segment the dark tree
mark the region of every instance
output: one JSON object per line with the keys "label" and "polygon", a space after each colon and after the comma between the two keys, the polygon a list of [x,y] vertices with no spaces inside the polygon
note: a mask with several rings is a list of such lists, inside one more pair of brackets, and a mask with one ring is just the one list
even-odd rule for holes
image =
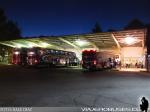
{"label": "dark tree", "polygon": [[5,15],[4,10],[0,8],[0,41],[10,40],[17,39],[21,38],[21,32],[17,25],[17,24],[12,21],[7,19],[7,17]]}
{"label": "dark tree", "polygon": [[102,30],[98,22],[97,21],[93,29],[92,30],[93,34],[94,33],[102,32]]}
{"label": "dark tree", "polygon": [[138,19],[134,19],[130,21],[124,28],[126,30],[131,29],[135,29],[144,28],[145,26],[143,22]]}
{"label": "dark tree", "polygon": [[146,24],[145,27],[146,25],[147,31],[146,43],[147,49],[147,53],[150,54],[150,24]]}
{"label": "dark tree", "polygon": [[114,29],[109,29],[106,31],[111,32],[117,31]]}

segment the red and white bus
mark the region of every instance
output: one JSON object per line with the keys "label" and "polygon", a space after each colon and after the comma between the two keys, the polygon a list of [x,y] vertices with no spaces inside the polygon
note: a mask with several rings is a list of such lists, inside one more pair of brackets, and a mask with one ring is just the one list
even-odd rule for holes
{"label": "red and white bus", "polygon": [[61,66],[67,66],[76,65],[74,64],[78,62],[79,61],[75,61],[79,59],[77,58],[75,53],[74,52],[70,52],[61,50],[48,49],[38,48],[31,48],[33,49],[28,49],[27,54],[27,61],[28,65],[46,65]]}
{"label": "red and white bus", "polygon": [[63,66],[72,66],[76,65],[77,66],[79,62],[78,58],[77,58],[75,53],[73,52],[66,51],[60,50],[49,49],[43,48],[33,47],[35,48],[27,48],[15,49],[13,50],[12,63],[18,65],[24,65],[33,66],[44,65]]}
{"label": "red and white bus", "polygon": [[12,59],[12,64],[19,65],[26,65],[27,63],[27,49],[25,48],[19,49],[15,48],[14,50],[13,48]]}

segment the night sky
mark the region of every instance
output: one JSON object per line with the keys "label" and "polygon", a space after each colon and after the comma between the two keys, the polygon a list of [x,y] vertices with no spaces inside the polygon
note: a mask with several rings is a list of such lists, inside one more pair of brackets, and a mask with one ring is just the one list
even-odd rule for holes
{"label": "night sky", "polygon": [[13,20],[17,22],[19,27],[20,27],[22,32],[22,36],[27,37],[25,36],[55,35],[62,35],[75,34],[90,33],[92,28],[96,22],[97,21],[100,25],[104,32],[111,28],[112,29],[117,29],[117,30],[121,29],[131,20],[135,18],[138,18],[145,23],[150,23],[150,0],[0,0],[0,7],[4,9],[8,18]]}

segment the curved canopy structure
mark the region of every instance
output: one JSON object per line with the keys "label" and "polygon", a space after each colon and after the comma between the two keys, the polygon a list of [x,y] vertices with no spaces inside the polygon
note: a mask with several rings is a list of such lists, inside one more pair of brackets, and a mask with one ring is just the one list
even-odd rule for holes
{"label": "curved canopy structure", "polygon": [[88,49],[94,49],[99,50],[113,48],[117,48],[125,46],[144,46],[145,39],[146,35],[146,29],[138,29],[134,30],[130,30],[111,32],[97,33],[89,34],[71,35],[62,36],[52,37],[47,37],[29,38],[15,40],[7,41],[0,42],[0,44],[1,44],[12,47],[17,47],[19,48],[24,47],[28,48],[33,47],[40,47],[49,48],[66,50],[69,49],[75,49],[79,50]]}
{"label": "curved canopy structure", "polygon": [[138,65],[142,67],[142,68],[147,66],[148,61],[147,60],[147,49],[145,43],[146,43],[147,31],[146,29],[134,29],[132,30],[127,30],[111,32],[106,32],[98,33],[73,35],[57,36],[56,37],[52,36],[43,37],[31,38],[17,39],[19,40],[4,41],[0,42],[0,44],[14,48],[30,48],[35,47],[48,48],[58,50],[62,50],[75,52],[80,61],[82,59],[82,55],[81,54],[83,50],[95,50],[98,52],[103,52],[103,55],[105,55],[105,52],[111,52],[114,56],[116,56],[111,58],[120,57],[118,58],[120,61],[122,66],[127,67],[127,65],[131,67],[135,67],[135,65]]}

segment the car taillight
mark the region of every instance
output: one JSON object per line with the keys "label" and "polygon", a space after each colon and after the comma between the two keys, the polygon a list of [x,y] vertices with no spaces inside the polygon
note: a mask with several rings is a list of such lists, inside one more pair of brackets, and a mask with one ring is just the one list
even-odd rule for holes
{"label": "car taillight", "polygon": [[96,65],[97,63],[96,59],[95,61],[94,59],[93,64]]}

